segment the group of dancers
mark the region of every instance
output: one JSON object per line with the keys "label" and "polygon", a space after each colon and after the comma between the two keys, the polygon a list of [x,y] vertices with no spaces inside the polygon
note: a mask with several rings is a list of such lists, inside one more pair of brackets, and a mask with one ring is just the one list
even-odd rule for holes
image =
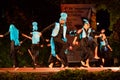
{"label": "group of dancers", "polygon": [[[53,26],[49,27],[52,28],[52,33],[50,35],[50,40],[51,52],[48,63],[49,63],[48,67],[53,68],[53,67],[56,62],[56,61],[60,61],[61,65],[62,68],[67,67],[69,67],[68,61],[66,53],[67,50],[73,50],[71,49],[75,46],[71,46],[74,45],[76,46],[80,45],[79,51],[80,51],[79,55],[81,64],[81,66],[86,67],[90,67],[89,63],[90,61],[95,59],[99,59],[98,54],[97,56],[98,48],[98,44],[97,40],[99,37],[100,41],[100,44],[99,42],[100,47],[100,51],[102,60],[103,64],[102,62],[101,66],[105,65],[104,64],[104,59],[108,51],[112,51],[112,49],[108,43],[107,38],[105,34],[105,29],[102,29],[100,33],[98,34],[94,34],[96,33],[95,30],[92,29],[88,20],[89,19],[83,19],[83,27],[77,30],[76,35],[74,37],[74,41],[73,39],[72,45],[69,44],[66,36],[68,29],[66,24],[68,15],[64,12],[63,11],[60,15],[59,22],[55,22]],[[30,39],[32,44],[31,49],[28,49],[28,51],[30,54],[32,58],[33,62],[34,68],[39,64],[38,59],[40,43],[41,35],[42,37],[42,32],[39,32],[38,29],[38,23],[36,22],[32,22],[33,29],[31,33],[29,33],[33,36],[29,36],[25,34],[20,32],[19,29],[16,28],[14,24],[11,24],[9,28],[9,31],[3,35],[0,35],[0,37],[4,37],[10,33],[11,46],[10,53],[12,55],[13,61],[13,67],[18,67],[17,59],[16,56],[18,52],[20,44],[23,42],[21,41],[19,41],[19,34],[23,35],[22,36],[27,38]]]}

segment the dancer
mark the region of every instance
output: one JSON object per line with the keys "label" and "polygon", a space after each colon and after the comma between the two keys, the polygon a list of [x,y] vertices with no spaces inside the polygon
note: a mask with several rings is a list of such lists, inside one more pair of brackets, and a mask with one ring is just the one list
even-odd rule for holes
{"label": "dancer", "polygon": [[42,33],[40,32],[38,32],[38,23],[36,22],[32,22],[33,30],[30,34],[32,34],[32,38],[24,34],[21,35],[27,38],[32,40],[32,43],[31,50],[28,49],[28,51],[30,54],[32,58],[34,67],[35,69],[37,67],[39,63],[38,62],[39,53],[40,45],[40,36],[42,36]]}
{"label": "dancer", "polygon": [[60,61],[62,63],[61,67],[67,67],[68,65],[67,57],[65,53],[65,51],[67,47],[67,40],[66,36],[67,26],[66,25],[67,13],[63,12],[59,15],[61,16],[59,20],[59,24],[57,21],[55,24],[55,26],[52,32],[51,37],[50,43],[51,45],[51,54],[49,60],[49,64],[50,62],[49,66],[51,69],[56,61],[56,59]]}
{"label": "dancer", "polygon": [[96,47],[96,45],[93,39],[93,35],[94,29],[93,31],[91,27],[90,29],[90,25],[87,19],[83,19],[84,23],[83,28],[78,30],[77,33],[77,34],[74,39],[73,41],[73,45],[75,45],[77,43],[78,44],[77,40],[80,39],[79,42],[80,40],[80,57],[82,66],[86,67],[90,67],[89,62],[89,60],[93,60],[94,58],[94,53],[93,55],[94,51],[94,47]]}
{"label": "dancer", "polygon": [[13,63],[13,67],[19,67],[18,56],[20,44],[19,37],[19,31],[15,26],[14,24],[10,24],[9,31],[3,35],[4,37],[9,34],[10,34],[11,45],[10,49],[10,53]]}
{"label": "dancer", "polygon": [[109,51],[112,51],[112,49],[108,43],[107,37],[106,37],[105,33],[105,29],[102,29],[100,35],[100,56],[102,60],[102,64],[99,66],[103,67],[104,65],[105,60],[108,56],[109,55]]}

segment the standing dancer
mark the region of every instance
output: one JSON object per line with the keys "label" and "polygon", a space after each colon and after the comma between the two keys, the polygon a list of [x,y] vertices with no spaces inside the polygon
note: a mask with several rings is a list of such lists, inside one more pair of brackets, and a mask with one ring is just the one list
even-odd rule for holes
{"label": "standing dancer", "polygon": [[112,49],[108,43],[107,37],[106,37],[105,33],[105,29],[102,29],[100,35],[100,57],[102,60],[101,68],[102,67],[104,66],[105,59],[108,58],[109,52],[110,51],[112,51]]}
{"label": "standing dancer", "polygon": [[10,24],[9,31],[2,36],[6,36],[6,35],[10,34],[11,45],[10,50],[10,54],[13,61],[13,67],[18,67],[19,66],[18,57],[19,48],[20,44],[19,39],[19,31],[15,26],[14,24]]}
{"label": "standing dancer", "polygon": [[93,55],[94,51],[94,48],[92,48],[96,46],[96,45],[93,39],[93,34],[94,30],[93,32],[92,28],[90,28],[90,25],[87,19],[83,19],[84,23],[83,28],[78,30],[77,33],[77,34],[74,39],[73,41],[73,45],[74,45],[78,42],[76,42],[79,37],[80,41],[79,39],[80,43],[80,58],[82,66],[87,67],[91,66],[89,64],[89,60],[93,60],[94,58],[94,53]]}
{"label": "standing dancer", "polygon": [[59,23],[57,22],[56,21],[55,26],[52,32],[51,37],[50,43],[51,45],[51,54],[49,60],[49,64],[50,62],[49,66],[51,69],[56,61],[56,59],[60,61],[62,63],[61,67],[67,67],[68,65],[67,57],[65,53],[65,49],[66,50],[68,46],[67,45],[67,41],[66,34],[67,30],[66,21],[67,17],[67,13],[63,12],[59,15],[61,16],[59,20]]}
{"label": "standing dancer", "polygon": [[40,32],[38,32],[38,23],[36,22],[32,22],[33,30],[34,31],[29,34],[32,34],[32,38],[24,34],[21,35],[27,38],[32,40],[31,52],[28,48],[28,51],[30,54],[32,58],[34,67],[35,69],[37,65],[38,67],[38,59],[39,55],[40,43],[39,45],[40,41],[40,36],[43,34]]}

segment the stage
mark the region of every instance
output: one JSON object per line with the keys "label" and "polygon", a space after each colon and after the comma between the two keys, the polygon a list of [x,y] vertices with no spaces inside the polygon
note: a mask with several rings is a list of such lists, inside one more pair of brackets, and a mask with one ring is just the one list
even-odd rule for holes
{"label": "stage", "polygon": [[101,67],[103,68],[99,67],[91,67],[87,68],[81,67],[75,67],[61,68],[57,67],[53,68],[44,67],[40,68],[35,68],[35,69],[31,67],[21,68],[17,68],[19,67],[15,68],[0,68],[0,72],[35,72],[46,73],[53,72],[57,72],[68,69],[71,70],[76,70],[74,69],[83,70],[88,70],[88,72],[94,72],[106,70],[112,70],[113,72],[120,71],[120,67]]}

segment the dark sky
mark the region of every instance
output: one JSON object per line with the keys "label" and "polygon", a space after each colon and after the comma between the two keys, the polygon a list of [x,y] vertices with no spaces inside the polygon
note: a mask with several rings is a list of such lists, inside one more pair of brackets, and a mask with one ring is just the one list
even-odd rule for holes
{"label": "dark sky", "polygon": [[53,3],[49,0],[0,0],[0,18],[3,19],[4,19],[5,15],[6,17],[5,12],[8,11],[10,15],[11,13],[12,15],[12,11],[14,11],[17,6],[19,9],[20,10],[28,17],[28,21],[30,16],[33,20],[34,22],[34,20],[39,22],[41,27],[42,25],[43,27],[47,26],[51,24],[57,20],[58,20],[60,11],[60,7],[57,3],[57,5],[55,4],[51,4]]}

